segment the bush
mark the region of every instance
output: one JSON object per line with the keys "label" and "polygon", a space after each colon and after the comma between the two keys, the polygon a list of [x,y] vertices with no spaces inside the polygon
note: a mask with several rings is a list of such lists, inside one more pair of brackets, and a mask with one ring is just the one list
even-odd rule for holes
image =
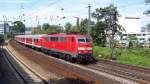
{"label": "bush", "polygon": [[109,59],[111,54],[111,49],[105,47],[101,47],[97,46],[93,48],[94,52],[94,56],[106,59]]}
{"label": "bush", "polygon": [[[117,62],[122,63],[130,64],[135,65],[147,67],[150,67],[150,49],[139,48],[135,48],[125,49],[118,48],[117,51]],[[111,55],[111,49],[107,47],[102,47],[96,46],[93,48],[95,57],[97,58],[110,59]]]}

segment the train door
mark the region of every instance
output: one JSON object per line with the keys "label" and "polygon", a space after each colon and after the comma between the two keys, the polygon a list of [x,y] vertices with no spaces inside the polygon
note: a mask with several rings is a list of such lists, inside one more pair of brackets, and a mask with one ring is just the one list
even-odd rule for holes
{"label": "train door", "polygon": [[39,45],[42,46],[42,37],[40,37],[39,40]]}
{"label": "train door", "polygon": [[68,37],[68,48],[69,52],[74,52],[75,46],[74,41],[75,41],[74,37]]}
{"label": "train door", "polygon": [[70,51],[70,47],[71,49],[70,45],[71,47],[70,38],[69,36],[67,39],[67,51],[71,52]]}

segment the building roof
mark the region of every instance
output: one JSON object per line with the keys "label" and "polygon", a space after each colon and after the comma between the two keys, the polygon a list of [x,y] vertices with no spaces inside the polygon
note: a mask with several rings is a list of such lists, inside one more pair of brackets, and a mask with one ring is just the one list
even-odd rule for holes
{"label": "building roof", "polygon": [[124,17],[127,19],[141,19],[138,17]]}

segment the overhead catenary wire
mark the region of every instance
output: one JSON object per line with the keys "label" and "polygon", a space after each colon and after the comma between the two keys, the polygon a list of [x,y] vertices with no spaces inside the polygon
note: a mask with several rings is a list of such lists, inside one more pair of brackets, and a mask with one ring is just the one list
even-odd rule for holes
{"label": "overhead catenary wire", "polygon": [[[28,16],[34,15],[35,16],[39,16],[34,14],[36,14],[36,13],[51,6],[57,4],[59,1],[60,3],[60,0],[56,0],[54,1],[52,3],[52,1],[49,3],[43,6],[36,9],[36,10],[29,14],[31,15]],[[141,2],[130,3],[130,4],[118,6],[118,8],[127,8],[132,6],[141,5],[139,4],[144,4],[144,1],[139,1]],[[54,20],[54,17],[53,16],[49,16],[52,17]],[[51,20],[52,20],[52,19],[51,18]]]}
{"label": "overhead catenary wire", "polygon": [[41,7],[29,14],[30,15],[32,15],[40,11],[41,10],[45,9],[53,5],[57,4],[60,0],[56,0],[47,4],[42,7]]}
{"label": "overhead catenary wire", "polygon": [[62,0],[50,0],[50,1],[46,3],[46,4],[39,7],[35,9],[27,14],[26,13],[26,17],[27,15],[26,20],[27,18],[31,20],[32,19],[35,17],[36,23],[39,24],[40,24],[40,19],[39,21],[40,17],[38,15],[34,15],[40,11],[45,9],[51,6],[56,4]]}
{"label": "overhead catenary wire", "polygon": [[133,3],[125,5],[117,6],[120,8],[125,8],[133,6],[140,5],[146,3],[144,1],[140,1],[140,2]]}

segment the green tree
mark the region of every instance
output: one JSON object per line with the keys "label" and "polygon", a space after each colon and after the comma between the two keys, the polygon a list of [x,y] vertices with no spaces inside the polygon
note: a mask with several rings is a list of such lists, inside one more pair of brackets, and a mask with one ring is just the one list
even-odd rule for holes
{"label": "green tree", "polygon": [[94,9],[96,10],[92,13],[92,17],[96,19],[97,21],[97,23],[95,27],[97,27],[92,29],[93,32],[96,31],[99,33],[94,33],[95,35],[93,36],[97,36],[94,38],[99,40],[96,40],[96,43],[99,45],[104,46],[106,42],[106,34],[107,36],[106,31],[109,31],[113,29],[111,29],[112,27],[112,16],[114,11],[117,11],[117,8],[112,5],[110,5],[110,6],[102,8],[100,8]]}
{"label": "green tree", "polygon": [[72,26],[70,32],[72,34],[78,34],[79,32],[79,28],[78,30],[77,26]]}
{"label": "green tree", "polygon": [[[65,33],[79,34],[87,34],[88,23],[88,19],[83,19],[79,24],[79,17],[77,20],[77,25],[76,26],[72,26],[69,22],[65,24]],[[91,24],[93,24],[95,23],[91,21]]]}
{"label": "green tree", "polygon": [[[147,9],[144,13],[144,14],[149,15],[150,13],[150,8],[148,11]],[[145,3],[149,5],[150,4],[150,0],[145,0]]]}
{"label": "green tree", "polygon": [[80,30],[78,30],[80,34],[87,34],[88,23],[88,19],[83,19],[85,20],[82,20],[80,24],[78,29]]}
{"label": "green tree", "polygon": [[[113,21],[111,20],[111,16],[112,16],[114,11],[117,11],[117,7],[116,7],[113,5],[109,5],[108,7],[100,8],[95,9],[95,11],[96,12],[92,13],[93,18],[95,18],[98,22],[101,21],[107,21],[105,22],[109,21]],[[118,11],[117,14],[118,16]]]}
{"label": "green tree", "polygon": [[32,30],[32,34],[40,34],[41,32],[41,25],[40,25],[36,27],[33,27]]}
{"label": "green tree", "polygon": [[[81,34],[87,34],[88,32],[88,19],[86,18],[84,19],[80,22],[79,27],[77,26],[78,33]],[[92,21],[89,23],[92,25],[96,24]]]}
{"label": "green tree", "polygon": [[65,25],[65,33],[70,33],[72,26],[73,25],[69,22],[68,21]]}
{"label": "green tree", "polygon": [[137,39],[136,35],[128,35],[128,37],[127,38],[132,41],[133,40],[137,40],[138,38]]}
{"label": "green tree", "polygon": [[129,48],[132,48],[134,46],[138,46],[138,39],[136,35],[131,35],[133,34],[129,35],[128,34],[127,39],[129,43]]}
{"label": "green tree", "polygon": [[51,26],[47,23],[44,23],[42,27],[42,29],[46,30]]}
{"label": "green tree", "polygon": [[[106,35],[109,40],[109,43],[111,50],[112,48],[111,59],[116,59],[116,53],[115,49],[116,45],[116,40],[114,38],[117,33],[122,31],[124,30],[118,23],[117,25],[118,18],[117,18],[119,15],[117,9],[118,8],[113,5],[109,5],[108,7],[101,8],[97,8],[93,14],[92,13],[93,19],[94,17],[97,21],[98,22],[102,21],[102,22],[106,23],[104,24],[103,25],[104,28],[101,28],[103,32],[99,32],[99,34],[101,34],[101,35],[104,34],[104,31]],[[105,40],[106,38],[102,38],[101,40],[103,41],[103,39]],[[102,23],[101,25],[98,26],[101,27]],[[101,36],[99,35],[97,35],[97,36]]]}
{"label": "green tree", "polygon": [[148,31],[150,31],[150,23],[145,26],[147,27],[143,27]]}
{"label": "green tree", "polygon": [[[144,14],[149,16],[150,14],[150,8],[148,11],[147,9],[144,13]],[[146,24],[146,27],[145,27],[148,32],[150,29],[150,22],[147,26]],[[150,0],[145,0],[145,3],[149,5],[150,5]]]}
{"label": "green tree", "polygon": [[4,35],[1,35],[0,33],[0,44],[4,42]]}
{"label": "green tree", "polygon": [[13,24],[12,29],[13,33],[25,33],[25,24],[24,26],[23,22],[19,21],[15,21]]}
{"label": "green tree", "polygon": [[50,25],[50,26],[46,31],[47,35],[48,34],[61,33],[63,33],[63,28],[60,26],[54,25]]}
{"label": "green tree", "polygon": [[106,23],[105,23],[101,21],[99,21],[99,23],[98,21],[94,27],[92,27],[92,31],[91,34],[93,38],[94,44],[95,42],[97,46],[98,45],[104,47],[106,42],[106,37],[105,30],[107,27]]}
{"label": "green tree", "polygon": [[43,24],[42,31],[40,27],[34,28],[34,31],[31,33],[36,34],[50,34],[59,33],[63,33],[64,32],[62,27],[60,26],[55,25]]}

